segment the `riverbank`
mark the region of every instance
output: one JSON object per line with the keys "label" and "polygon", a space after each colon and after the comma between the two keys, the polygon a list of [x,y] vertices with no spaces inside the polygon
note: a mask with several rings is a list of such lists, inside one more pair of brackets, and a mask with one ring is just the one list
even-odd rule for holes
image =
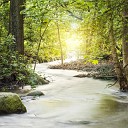
{"label": "riverbank", "polygon": [[116,79],[116,74],[115,72],[113,63],[107,62],[101,62],[97,64],[93,64],[88,62],[89,63],[86,63],[82,60],[77,60],[79,61],[66,62],[63,64],[55,64],[49,65],[49,67],[47,68],[53,69],[57,69],[72,70],[82,71],[84,73],[81,73],[77,75],[73,76],[76,77],[81,77],[79,78],[88,77],[92,77],[96,79],[103,79],[107,80]]}

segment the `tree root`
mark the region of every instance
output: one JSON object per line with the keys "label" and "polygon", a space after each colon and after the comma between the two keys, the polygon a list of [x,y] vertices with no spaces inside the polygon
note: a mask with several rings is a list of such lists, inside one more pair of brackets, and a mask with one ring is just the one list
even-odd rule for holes
{"label": "tree root", "polygon": [[109,88],[115,85],[117,85],[115,84],[119,81],[117,80],[112,84],[105,85],[107,86],[104,88]]}

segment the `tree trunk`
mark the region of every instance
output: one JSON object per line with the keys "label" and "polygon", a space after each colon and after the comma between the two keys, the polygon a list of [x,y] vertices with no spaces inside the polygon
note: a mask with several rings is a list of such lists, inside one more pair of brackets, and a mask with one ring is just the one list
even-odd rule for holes
{"label": "tree trunk", "polygon": [[48,28],[48,26],[50,22],[48,22],[42,34],[42,23],[41,21],[40,28],[40,37],[39,44],[38,44],[36,56],[34,66],[34,70],[35,72],[37,61],[37,60],[40,48],[41,43],[43,39],[45,33]]}
{"label": "tree trunk", "polygon": [[57,29],[58,35],[58,39],[60,47],[61,60],[61,61],[62,66],[64,62],[62,61],[64,61],[63,52],[61,40],[60,35],[60,31],[58,22],[56,23],[57,25]]}
{"label": "tree trunk", "polygon": [[[128,91],[128,83],[125,72],[124,73],[124,68],[123,67],[120,63],[119,61],[117,52],[116,47],[116,43],[115,39],[113,25],[114,27],[113,20],[113,15],[111,10],[110,14],[109,25],[110,23],[109,33],[109,37],[111,44],[112,50],[112,54],[115,70],[115,71],[117,75],[118,80],[120,87],[120,91]],[[111,8],[111,4],[109,1],[109,8]]]}
{"label": "tree trunk", "polygon": [[123,8],[124,6],[123,11],[123,39],[122,43],[123,57],[123,65],[125,72],[127,80],[128,80],[128,0],[124,0],[124,4]]}
{"label": "tree trunk", "polygon": [[128,89],[127,84],[128,86],[126,76],[124,72],[123,68],[119,61],[116,48],[116,44],[113,33],[113,29],[111,28],[110,32],[109,35],[110,33],[110,38],[112,49],[112,55],[114,64],[115,70],[117,77],[120,87],[120,91],[127,91]]}
{"label": "tree trunk", "polygon": [[9,29],[9,33],[11,33],[14,37],[16,42],[16,46],[15,50],[19,52],[20,54],[24,54],[24,36],[23,23],[24,23],[23,19],[23,15],[21,14],[20,13],[23,8],[24,0],[10,0],[10,18]]}

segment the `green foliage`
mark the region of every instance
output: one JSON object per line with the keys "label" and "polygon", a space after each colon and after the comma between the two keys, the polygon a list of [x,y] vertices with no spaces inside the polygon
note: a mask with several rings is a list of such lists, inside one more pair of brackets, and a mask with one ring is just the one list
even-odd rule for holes
{"label": "green foliage", "polygon": [[[81,0],[46,0],[26,0],[25,9],[21,13],[25,14],[24,22],[24,26],[25,54],[30,61],[34,62],[36,58],[40,62],[49,61],[55,58],[60,59],[60,46],[58,42],[57,30],[56,23],[59,23],[61,43],[62,43],[64,57],[66,54],[66,50],[69,48],[66,48],[66,40],[76,34],[79,37],[78,40],[82,40],[79,46],[72,43],[70,44],[71,48],[70,47],[69,51],[74,50],[85,58],[84,59],[96,65],[100,59],[104,58],[104,55],[111,55],[111,43],[109,40],[109,28],[110,24],[108,18],[110,18],[110,14],[112,11],[114,24],[113,26],[114,28],[114,34],[117,45],[121,50],[122,44],[121,46],[122,35],[122,12],[123,0],[118,0],[116,1],[112,0],[108,1],[98,0],[89,1]],[[16,82],[23,83],[28,83],[32,85],[36,84],[38,82],[34,79],[37,77],[30,69],[27,60],[26,62],[26,57],[19,55],[15,50],[15,42],[12,36],[6,37],[8,33],[9,21],[9,2],[4,3],[0,2],[0,62],[0,69],[2,69],[0,72],[0,79],[3,79],[9,77],[8,79],[13,78]],[[70,27],[71,22],[79,24],[79,30],[74,30]],[[47,31],[43,35],[43,33],[48,22],[50,21]],[[40,47],[39,52],[37,56],[37,50],[40,42]],[[108,7],[108,2],[111,2],[112,8]],[[120,56],[120,60],[122,60],[122,56]],[[120,54],[120,51],[117,52]]]}
{"label": "green foliage", "polygon": [[[55,22],[51,21],[44,35],[43,34],[44,30],[46,26],[44,23],[39,25],[39,24],[37,25],[34,21],[33,23],[31,18],[26,18],[25,21],[25,44],[24,42],[25,48],[25,54],[30,60],[31,58],[31,62],[34,62],[35,58],[37,57],[37,61],[40,63],[50,61],[56,58],[60,58],[60,46],[58,42],[58,40],[56,24]],[[63,47],[65,47],[64,40],[63,31],[61,31],[61,38]],[[40,43],[40,47],[39,51],[38,56],[37,55],[37,51],[39,43]],[[60,24],[62,28],[62,26],[64,24]],[[64,49],[63,52],[65,53]]]}
{"label": "green foliage", "polygon": [[[81,11],[83,16],[83,21],[81,24],[81,25],[80,29],[83,30],[83,34],[84,42],[83,41],[80,47],[81,51],[82,54],[83,52],[85,57],[86,55],[86,59],[90,60],[92,57],[92,60],[96,58],[102,58],[102,56],[111,54],[111,43],[112,43],[109,39],[109,35],[110,23],[109,24],[110,15],[111,11],[113,15],[114,26],[113,24],[114,30],[114,37],[117,44],[117,48],[118,46],[120,50],[122,46],[120,42],[120,41],[122,38],[122,10],[123,2],[122,0],[112,1],[114,0],[107,1],[97,0],[99,1],[95,0],[93,2],[89,1],[85,1],[85,6],[79,5],[82,8],[78,8],[78,6],[74,6],[78,12]],[[110,2],[111,4],[111,8],[107,6]],[[122,56],[119,57],[122,58]],[[77,3],[73,4],[74,5]]]}
{"label": "green foliage", "polygon": [[[54,0],[50,1],[40,0],[27,0],[26,2],[26,6],[24,10],[21,12],[25,14],[25,25],[24,23],[25,29],[25,55],[29,57],[33,61],[34,61],[36,57],[39,63],[40,62],[49,61],[55,58],[60,58],[60,46],[58,42],[58,40],[56,24],[57,20],[59,22],[62,24],[60,25],[61,27],[63,23],[61,23],[67,21],[67,18],[64,16],[66,8],[64,8],[65,4],[66,3],[62,0]],[[43,35],[43,32],[46,26],[50,21],[50,23],[46,32]],[[39,44],[40,42],[40,47],[39,52],[37,57],[37,51]],[[61,43],[64,44],[64,42]],[[64,49],[63,52],[65,52]],[[63,34],[62,32],[61,34]],[[62,37],[61,38],[62,40]],[[64,48],[64,45],[63,46]]]}
{"label": "green foliage", "polygon": [[8,28],[9,16],[8,18],[9,14],[9,2],[5,2],[5,4],[2,0],[0,3],[0,43],[2,41],[4,37],[8,34]]}
{"label": "green foliage", "polygon": [[32,86],[43,83],[43,78],[39,80],[38,75],[34,73],[32,69],[31,69],[29,65],[30,65],[27,60],[25,56],[19,55],[19,53],[15,51],[15,44],[14,38],[10,35],[4,39],[5,40],[1,42],[0,46],[0,70],[0,84],[1,88],[4,87],[11,88],[11,89],[15,87],[13,86],[24,86],[26,84],[32,85]]}
{"label": "green foliage", "polygon": [[39,75],[32,71],[34,70],[30,69],[29,68],[29,73],[27,77],[27,79],[25,79],[25,83],[29,85],[31,85],[32,88],[35,88],[37,84],[38,85],[46,84],[50,83],[46,80],[44,79],[46,78],[41,78],[43,77]]}

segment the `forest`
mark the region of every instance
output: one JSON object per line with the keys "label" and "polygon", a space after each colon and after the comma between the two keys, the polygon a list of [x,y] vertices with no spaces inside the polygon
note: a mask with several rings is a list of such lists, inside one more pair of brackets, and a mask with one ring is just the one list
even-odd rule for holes
{"label": "forest", "polygon": [[128,128],[128,45],[128,0],[0,0],[0,128],[81,128]]}
{"label": "forest", "polygon": [[[73,59],[83,59],[85,64],[89,62],[95,65],[99,64],[102,60],[106,60],[107,63],[112,63],[120,86],[120,91],[128,91],[128,1],[126,0],[62,0],[1,0],[0,3],[0,70],[0,89],[10,88],[14,88],[14,85],[21,86],[28,84],[33,85],[45,82],[34,72],[37,63],[50,62],[48,61],[61,60],[62,65],[64,64],[64,60],[68,58]],[[34,71],[30,65],[30,64],[34,63]]]}

